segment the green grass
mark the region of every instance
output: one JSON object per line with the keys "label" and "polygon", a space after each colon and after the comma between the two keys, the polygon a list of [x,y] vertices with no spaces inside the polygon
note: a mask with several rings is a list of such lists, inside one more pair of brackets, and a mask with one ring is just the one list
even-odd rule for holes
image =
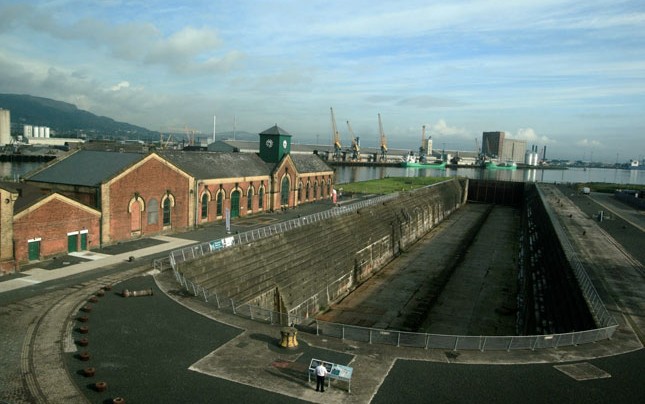
{"label": "green grass", "polygon": [[344,194],[351,193],[374,194],[388,194],[401,191],[407,191],[444,181],[452,179],[443,177],[388,177],[388,178],[343,184],[338,185]]}

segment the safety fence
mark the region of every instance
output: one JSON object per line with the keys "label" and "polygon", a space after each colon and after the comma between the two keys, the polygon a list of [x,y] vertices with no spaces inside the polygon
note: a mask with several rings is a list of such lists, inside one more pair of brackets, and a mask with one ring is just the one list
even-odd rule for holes
{"label": "safety fence", "polygon": [[[172,265],[177,282],[194,295],[224,311],[229,311],[236,315],[254,320],[271,324],[292,325],[304,332],[366,343],[429,349],[472,350],[488,351],[511,350],[530,350],[580,345],[610,339],[618,327],[616,320],[610,315],[575,252],[564,230],[543,197],[543,200],[567,257],[571,263],[583,295],[586,300],[599,328],[589,330],[555,334],[522,336],[479,336],[445,335],[380,329],[320,321],[309,316],[335,299],[330,294],[330,285],[326,286],[317,294],[288,312],[279,312],[244,303],[240,304],[230,299],[219,296],[212,290],[207,290],[187,279]],[[292,225],[272,226],[272,233],[287,231],[295,226],[332,217],[317,214],[292,220]],[[194,252],[202,250],[196,247],[179,250],[176,256],[170,255],[170,261],[197,257]],[[265,227],[256,236],[252,236],[253,231],[236,240],[238,244],[264,237]],[[334,216],[358,209],[357,204],[353,204],[344,208],[338,208]],[[378,202],[371,200],[373,204],[392,198],[378,198]],[[334,282],[344,282],[344,276]]]}
{"label": "safety fence", "polygon": [[596,323],[600,327],[616,327],[617,323],[613,316],[609,313],[605,305],[593,284],[577,254],[576,254],[570,241],[556,214],[547,202],[542,191],[538,185],[538,190],[542,198],[544,206],[560,242],[564,252],[571,266],[578,283],[583,296]]}
{"label": "safety fence", "polygon": [[309,224],[348,214],[360,209],[378,204],[394,199],[398,197],[398,193],[394,193],[363,200],[309,215],[296,218],[290,220],[232,235],[228,237],[198,244],[172,251],[170,254],[170,263],[174,269],[177,263],[188,261],[207,255],[215,253],[223,248],[252,242],[296,229]]}
{"label": "safety fence", "polygon": [[302,316],[298,313],[306,313],[325,300],[326,294],[321,292],[321,301],[304,302],[296,309],[286,312],[278,312],[248,304],[238,304],[231,299],[222,298],[202,288],[175,272],[176,280],[194,295],[222,310],[238,316],[269,324],[292,325],[304,332],[346,340],[375,344],[428,349],[497,351],[502,350],[531,350],[580,345],[610,339],[617,328],[617,323],[596,329],[558,334],[522,336],[479,336],[447,335],[400,331],[357,326],[321,321],[307,315]]}

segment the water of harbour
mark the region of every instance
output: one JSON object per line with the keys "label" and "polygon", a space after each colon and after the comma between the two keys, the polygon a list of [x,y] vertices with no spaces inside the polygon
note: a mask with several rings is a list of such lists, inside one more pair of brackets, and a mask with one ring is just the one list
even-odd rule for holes
{"label": "water of harbour", "polygon": [[[488,170],[476,168],[461,168],[453,169],[449,168],[444,170],[392,167],[359,167],[339,166],[335,168],[336,174],[336,183],[340,184],[389,177],[405,177],[424,176],[447,177],[461,176],[473,179],[483,179],[528,182],[571,183],[588,183],[593,182],[623,184],[636,184],[645,185],[645,170],[612,169],[600,168],[537,169],[497,170]],[[46,163],[41,162],[0,162],[0,179],[13,181]]]}
{"label": "water of harbour", "polygon": [[0,181],[17,181],[26,174],[31,171],[36,169],[46,163],[43,162],[17,162],[0,162]]}
{"label": "water of harbour", "polygon": [[496,170],[489,170],[477,168],[450,168],[443,170],[394,167],[360,167],[338,166],[336,170],[336,183],[341,184],[390,177],[412,177],[419,176],[452,177],[459,176],[474,179],[482,179],[524,182],[571,183],[594,183],[636,184],[645,185],[645,170],[612,169],[598,168],[538,169]]}

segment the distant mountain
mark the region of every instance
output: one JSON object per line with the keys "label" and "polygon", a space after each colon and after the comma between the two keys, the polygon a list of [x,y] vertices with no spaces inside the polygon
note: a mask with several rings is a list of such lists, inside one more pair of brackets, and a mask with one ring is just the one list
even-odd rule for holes
{"label": "distant mountain", "polygon": [[12,134],[22,134],[23,125],[48,126],[57,137],[77,137],[85,134],[88,138],[102,138],[152,140],[159,138],[159,134],[142,127],[116,121],[110,118],[96,115],[86,111],[78,109],[75,105],[46,98],[27,95],[9,94],[0,94],[0,108],[10,110],[11,116]]}

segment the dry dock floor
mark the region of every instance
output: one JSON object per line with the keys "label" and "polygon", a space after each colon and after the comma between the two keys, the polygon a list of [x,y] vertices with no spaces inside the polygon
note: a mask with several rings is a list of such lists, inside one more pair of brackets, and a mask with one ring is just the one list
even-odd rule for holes
{"label": "dry dock floor", "polygon": [[[515,335],[516,280],[515,265],[519,227],[519,211],[510,207],[472,203],[462,207],[429,232],[419,241],[340,302],[334,305],[318,318],[325,321],[385,329],[410,329],[410,316],[423,312],[422,319],[412,331],[454,335]],[[472,244],[464,246],[464,241],[476,231]],[[457,255],[464,255],[452,271]],[[442,280],[447,270],[449,279]]]}

